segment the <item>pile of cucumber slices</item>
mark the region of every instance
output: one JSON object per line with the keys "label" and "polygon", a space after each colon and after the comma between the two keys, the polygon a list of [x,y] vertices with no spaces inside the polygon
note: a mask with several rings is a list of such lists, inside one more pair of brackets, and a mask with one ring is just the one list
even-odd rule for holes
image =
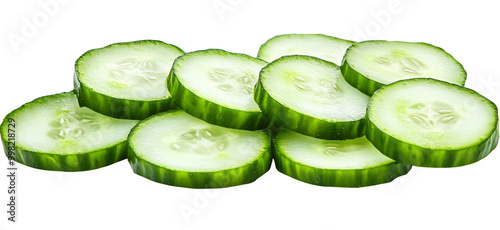
{"label": "pile of cucumber slices", "polygon": [[[433,167],[455,167],[474,163],[485,157],[497,146],[499,138],[498,110],[495,104],[475,91],[464,87],[467,75],[462,65],[441,48],[425,43],[390,41],[369,41],[355,42],[319,34],[286,34],[271,38],[261,46],[257,57],[215,49],[210,49],[186,53],[176,46],[159,41],[151,40],[118,43],[85,52],[75,63],[74,90],[38,98],[23,105],[6,116],[1,126],[1,135],[6,155],[17,162],[39,169],[63,171],[80,171],[97,169],[127,158],[135,174],[160,183],[188,188],[219,188],[251,183],[269,171],[273,158],[278,171],[300,181],[321,186],[360,187],[386,183],[408,173],[412,166]],[[15,131],[15,149],[11,145],[9,135]]]}

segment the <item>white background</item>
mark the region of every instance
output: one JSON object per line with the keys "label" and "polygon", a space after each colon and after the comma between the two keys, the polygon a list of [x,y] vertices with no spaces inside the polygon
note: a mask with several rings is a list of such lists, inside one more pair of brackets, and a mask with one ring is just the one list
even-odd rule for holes
{"label": "white background", "polygon": [[[117,42],[144,39],[156,39],[177,45],[187,52],[200,49],[215,48],[256,55],[260,44],[275,35],[286,33],[321,33],[352,40],[377,39],[427,42],[444,48],[463,64],[468,73],[467,86],[478,91],[500,105],[500,74],[499,67],[500,38],[498,25],[500,21],[499,6],[489,1],[412,1],[395,0],[365,1],[277,1],[251,0],[161,1],[90,1],[62,0],[47,10],[41,4],[50,0],[26,1],[10,1],[2,0],[0,4],[0,117],[25,103],[41,96],[71,90],[74,61],[87,50]],[[42,171],[18,164],[18,223],[7,222],[7,198],[6,156],[0,158],[0,229],[236,229],[400,229],[500,229],[499,215],[500,199],[500,150],[496,149],[484,160],[468,166],[444,169],[414,167],[409,174],[391,183],[364,188],[329,188],[310,185],[292,179],[279,173],[273,166],[269,172],[252,184],[225,189],[199,190],[180,188],[159,184],[134,175],[126,160],[98,170],[73,173]]]}

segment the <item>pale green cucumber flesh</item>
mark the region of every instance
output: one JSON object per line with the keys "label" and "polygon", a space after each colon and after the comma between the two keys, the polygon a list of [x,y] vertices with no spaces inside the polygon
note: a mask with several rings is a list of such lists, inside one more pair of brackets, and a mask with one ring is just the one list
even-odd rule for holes
{"label": "pale green cucumber flesh", "polygon": [[399,81],[383,87],[375,93],[370,102],[367,111],[367,138],[384,154],[402,163],[420,166],[437,167],[453,167],[473,163],[485,157],[495,148],[498,142],[498,110],[495,104],[474,91],[457,85],[433,79],[418,78]]}
{"label": "pale green cucumber flesh", "polygon": [[293,178],[307,183],[324,186],[353,187],[361,187],[390,182],[396,178],[405,174],[411,169],[411,166],[398,163],[382,154],[364,137],[354,139],[340,140],[327,140],[319,139],[307,136],[287,130],[282,130],[276,137],[274,141],[276,168],[281,172]]}
{"label": "pale green cucumber flesh", "polygon": [[254,98],[265,115],[276,123],[282,125],[286,128],[307,135],[327,139],[338,139],[353,138],[363,136],[364,132],[363,126],[366,106],[370,98],[345,82],[337,65],[318,58],[307,56],[293,55],[279,58],[262,69]]}
{"label": "pale green cucumber flesh", "polygon": [[124,159],[126,155],[126,141],[128,133],[138,121],[116,119],[102,115],[84,107],[79,107],[76,96],[73,91],[39,98],[25,104],[7,115],[4,120],[1,127],[2,140],[5,146],[10,145],[9,133],[15,133],[15,147],[16,153],[13,159],[21,163],[33,167],[50,170],[71,171],[89,170],[108,165]]}
{"label": "pale green cucumber flesh", "polygon": [[79,98],[80,104],[106,115],[119,118],[136,119],[143,119],[153,114],[175,108],[169,93],[165,88],[165,83],[173,62],[176,58],[185,52],[173,45],[153,40],[142,40],[131,42],[117,43],[101,48],[91,50],[86,52],[75,63],[75,89]]}
{"label": "pale green cucumber flesh", "polygon": [[321,34],[284,34],[273,37],[260,46],[258,57],[269,62],[277,59],[280,57],[290,55],[305,55],[317,57],[336,64],[340,65],[345,52],[349,46],[355,43],[352,41],[342,39]]}
{"label": "pale green cucumber flesh", "polygon": [[176,186],[196,188],[226,187],[249,183],[254,181],[268,170],[271,162],[270,143],[270,136],[263,131],[251,131],[231,129],[207,123],[180,110],[177,110],[158,114],[140,122],[132,131],[129,137],[129,161],[135,173],[152,180],[162,183]]}
{"label": "pale green cucumber flesh", "polygon": [[268,122],[253,99],[254,90],[254,86],[257,81],[259,70],[267,64],[265,61],[242,54],[231,53],[223,50],[210,49],[188,53],[178,58],[174,63],[170,74],[167,81],[167,88],[171,93],[173,98],[181,108],[190,114],[207,122],[231,128],[246,129],[252,130],[265,128]]}
{"label": "pale green cucumber flesh", "polygon": [[344,76],[349,83],[366,94],[371,95],[382,86],[399,80],[415,78],[432,78],[464,86],[467,74],[465,70],[461,64],[452,56],[441,48],[425,43],[390,41],[364,41],[355,44],[348,48],[343,59],[341,69]]}

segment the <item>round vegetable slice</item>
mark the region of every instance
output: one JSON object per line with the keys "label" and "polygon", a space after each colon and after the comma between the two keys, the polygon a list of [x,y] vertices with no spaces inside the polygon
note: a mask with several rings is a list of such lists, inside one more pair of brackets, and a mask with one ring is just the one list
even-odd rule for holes
{"label": "round vegetable slice", "polygon": [[117,119],[105,116],[84,107],[79,107],[76,96],[73,91],[39,98],[25,104],[7,115],[0,126],[3,145],[7,156],[12,157],[16,161],[31,167],[48,170],[65,171],[79,171],[95,169],[112,164],[127,157],[127,136],[132,128],[139,121],[131,120]]}
{"label": "round vegetable slice", "polygon": [[340,65],[345,52],[349,46],[351,46],[355,42],[334,37],[321,34],[284,34],[273,37],[261,45],[257,57],[270,62],[279,58],[280,57],[290,55],[305,55],[317,57],[334,63]]}
{"label": "round vegetable slice", "polygon": [[368,106],[367,115],[366,135],[376,148],[389,157],[403,163],[419,166],[434,167],[451,167],[471,164],[485,157],[497,146],[499,137],[498,128],[498,109],[494,103],[472,90],[453,84],[433,79],[418,78],[399,81],[383,87],[374,94]]}
{"label": "round vegetable slice", "polygon": [[282,130],[276,137],[274,141],[275,153],[275,160],[276,168],[284,174],[301,181],[312,184],[324,186],[349,187],[360,187],[374,185],[389,182],[400,176],[407,174],[410,170],[411,166],[398,163],[382,154],[364,137],[354,139],[340,140],[324,140],[311,137],[287,130]]}
{"label": "round vegetable slice", "polygon": [[268,120],[264,117],[256,103],[253,100],[254,86],[258,78],[258,74],[261,68],[265,66],[268,62],[243,54],[231,53],[223,50],[213,49],[205,50],[188,53],[175,60],[167,82],[167,87],[180,107],[188,113],[209,123],[231,128],[253,130],[265,128],[268,124]]}
{"label": "round vegetable slice", "polygon": [[342,139],[359,137],[364,135],[364,118],[369,97],[354,88],[345,81],[341,74],[338,66],[330,62],[310,56],[292,55],[282,57],[272,62],[261,70],[259,80],[255,88],[254,98],[265,115],[278,127],[282,126],[288,129],[307,135],[324,139]]}
{"label": "round vegetable slice", "polygon": [[341,69],[346,81],[367,95],[371,95],[382,86],[399,80],[415,78],[432,78],[464,86],[467,74],[462,65],[449,54],[441,48],[425,43],[393,41],[364,41],[355,44],[348,48],[342,62]]}
{"label": "round vegetable slice", "polygon": [[128,42],[112,44],[103,48],[95,49],[85,52],[76,62],[74,83],[80,105],[85,106],[102,114],[118,118],[131,119],[143,119],[153,114],[171,109],[177,108],[165,86],[165,82],[173,62],[176,58],[184,53],[179,47],[159,41],[151,40],[142,40],[140,41]]}
{"label": "round vegetable slice", "polygon": [[207,123],[180,110],[157,114],[140,122],[131,132],[129,138],[129,161],[132,168],[135,173],[149,179],[160,183],[182,187],[197,188],[217,188],[233,186],[249,183],[254,181],[269,170],[271,162],[270,137],[265,131],[252,131],[231,129]]}

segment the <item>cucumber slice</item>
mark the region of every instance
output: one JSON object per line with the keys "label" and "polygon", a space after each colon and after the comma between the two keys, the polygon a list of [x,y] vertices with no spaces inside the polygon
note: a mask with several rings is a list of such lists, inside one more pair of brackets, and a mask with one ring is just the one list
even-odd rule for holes
{"label": "cucumber slice", "polygon": [[402,163],[419,166],[436,167],[450,167],[466,165],[477,161],[485,157],[497,146],[499,137],[498,128],[498,109],[494,103],[472,90],[449,83],[433,79],[419,78],[399,81],[383,87],[374,94],[367,109],[367,119],[366,134],[368,139],[385,155]]}
{"label": "cucumber slice", "polygon": [[342,139],[359,137],[364,135],[364,117],[369,97],[349,85],[342,76],[338,66],[330,62],[317,58],[309,56],[292,55],[279,58],[262,69],[259,80],[255,88],[255,100],[265,115],[277,126],[283,126],[291,130],[310,136],[326,139]]}
{"label": "cucumber slice", "polygon": [[265,128],[268,124],[268,120],[264,117],[256,103],[253,100],[254,86],[257,81],[260,69],[265,66],[268,62],[243,54],[238,54],[216,49],[191,52],[184,55],[175,60],[171,72],[167,81],[167,87],[180,107],[188,113],[209,123],[231,128],[253,130]]}
{"label": "cucumber slice", "polygon": [[[79,171],[95,169],[115,163],[127,157],[127,134],[138,121],[117,119],[105,116],[84,107],[79,107],[76,96],[74,92],[67,92],[58,94],[41,97],[25,104],[7,115],[0,127],[3,145],[7,156],[9,147],[15,146],[14,160],[31,167],[48,170],[65,171]],[[14,134],[14,140],[9,136],[9,132]]]}
{"label": "cucumber slice", "polygon": [[271,162],[270,137],[266,132],[260,130],[256,131],[239,130],[226,128],[207,123],[179,110],[157,114],[140,122],[137,126],[133,128],[129,136],[129,161],[134,173],[157,182],[170,185],[193,188],[216,188],[234,186],[253,182],[269,170]]}
{"label": "cucumber slice", "polygon": [[315,185],[343,187],[360,187],[374,185],[389,182],[400,176],[407,174],[410,170],[411,166],[398,163],[382,154],[364,137],[354,139],[340,140],[323,140],[307,136],[294,132],[285,129],[279,133],[274,140],[275,156],[275,164],[277,169],[284,174],[301,181]]}
{"label": "cucumber slice", "polygon": [[76,62],[76,68],[74,80],[76,93],[81,106],[85,106],[100,113],[117,118],[132,119],[143,119],[153,114],[175,108],[176,106],[165,87],[165,82],[174,60],[184,52],[176,46],[153,40],[138,41],[112,44],[103,48],[91,50],[83,54]]}
{"label": "cucumber slice", "polygon": [[440,48],[426,43],[420,43],[393,41],[363,41],[355,44],[348,48],[343,59],[341,69],[346,81],[367,95],[371,95],[382,86],[402,79],[419,78],[433,78],[464,86],[467,74],[462,65],[449,54]]}
{"label": "cucumber slice", "polygon": [[293,55],[305,55],[317,57],[334,63],[340,65],[343,57],[348,47],[355,43],[352,41],[342,39],[321,34],[285,34],[283,35],[279,35],[272,38],[265,42],[260,48],[257,57],[270,62],[277,59],[282,56]]}

